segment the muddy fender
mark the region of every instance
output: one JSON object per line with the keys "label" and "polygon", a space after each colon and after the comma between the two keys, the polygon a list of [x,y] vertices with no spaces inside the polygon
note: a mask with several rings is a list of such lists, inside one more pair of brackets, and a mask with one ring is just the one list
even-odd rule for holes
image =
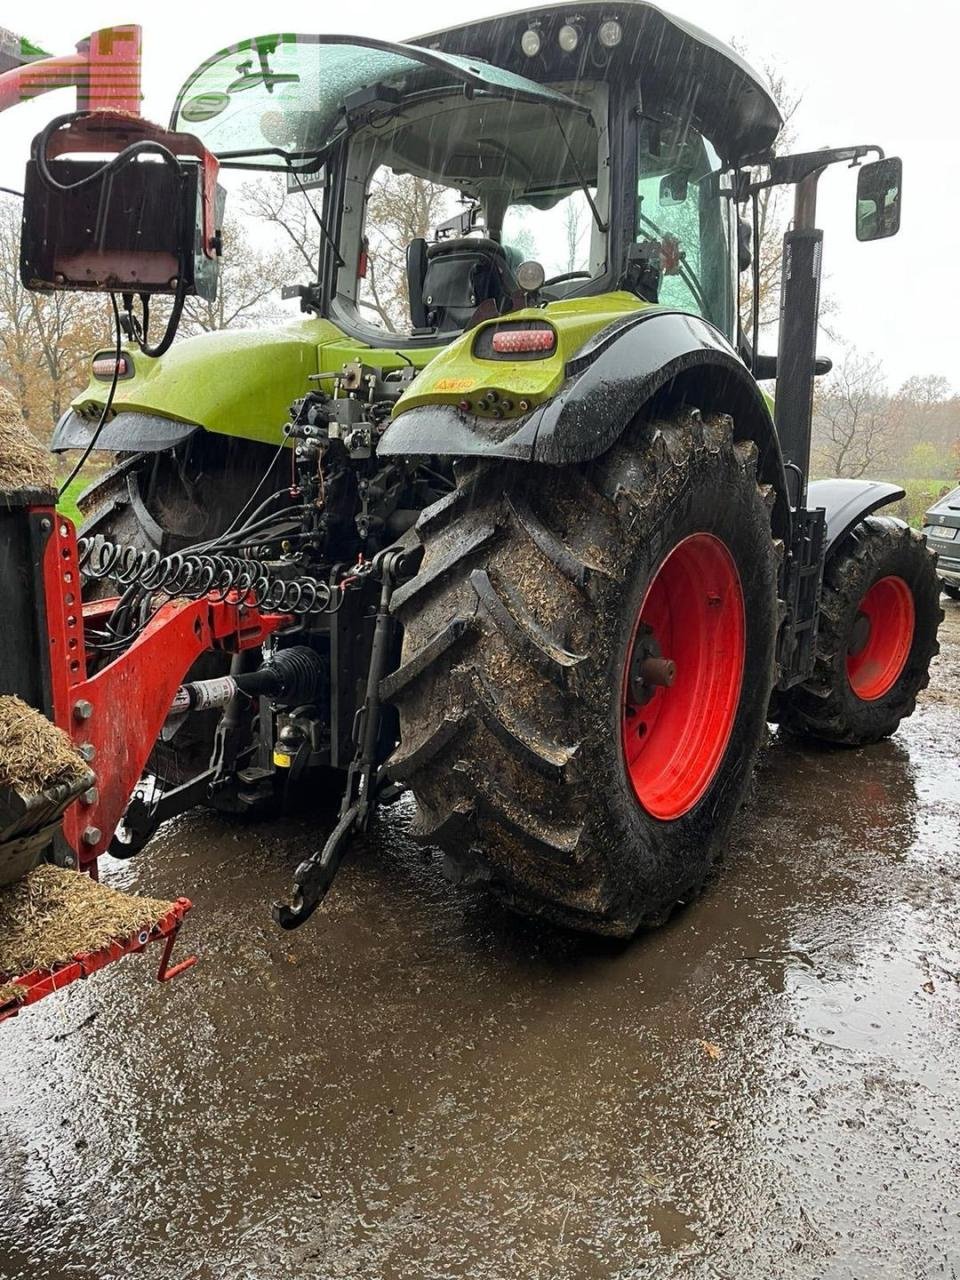
{"label": "muddy fender", "polygon": [[853,527],[875,510],[905,497],[905,490],[895,484],[866,480],[833,478],[808,483],[807,504],[808,509],[824,508],[826,515],[826,555],[827,559]]}

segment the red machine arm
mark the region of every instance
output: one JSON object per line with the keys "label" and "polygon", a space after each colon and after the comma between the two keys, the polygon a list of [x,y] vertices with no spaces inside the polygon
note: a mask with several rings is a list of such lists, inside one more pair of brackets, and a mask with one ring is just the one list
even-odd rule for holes
{"label": "red machine arm", "polygon": [[266,614],[233,593],[225,599],[172,600],[159,608],[134,643],[96,674],[87,678],[83,622],[111,610],[116,601],[99,601],[80,609],[76,534],[72,523],[52,510],[39,513],[54,526],[44,552],[43,575],[54,720],[68,732],[97,775],[97,783],[65,812],[63,830],[82,867],[91,864],[107,849],[170,710],[174,695],[197,657],[211,648],[233,653],[261,646],[266,637],[293,620],[288,614]]}
{"label": "red machine arm", "polygon": [[0,74],[0,111],[49,91],[73,86],[77,89],[77,110],[115,110],[138,115],[142,96],[140,85],[141,29],[135,25],[123,25],[101,29],[78,43],[74,54],[34,60]]}

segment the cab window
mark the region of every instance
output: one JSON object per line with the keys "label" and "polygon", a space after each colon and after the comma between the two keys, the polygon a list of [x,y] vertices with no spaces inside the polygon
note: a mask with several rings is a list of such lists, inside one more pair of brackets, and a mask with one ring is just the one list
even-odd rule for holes
{"label": "cab window", "polygon": [[703,315],[729,335],[733,317],[728,197],[721,193],[721,162],[708,140],[688,129],[671,132],[668,124],[647,124],[642,131],[639,164],[636,241],[659,244],[663,273],[659,293],[659,303]]}

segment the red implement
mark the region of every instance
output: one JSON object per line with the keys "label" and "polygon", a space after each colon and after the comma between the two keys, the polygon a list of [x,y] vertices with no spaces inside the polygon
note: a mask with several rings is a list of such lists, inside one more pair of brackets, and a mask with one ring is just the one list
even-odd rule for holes
{"label": "red implement", "polygon": [[[124,939],[115,940],[99,950],[77,954],[69,961],[53,969],[41,969],[12,979],[0,996],[0,1022],[17,1015],[20,1009],[58,991],[127,955],[142,953],[150,943],[165,940],[157,975],[158,982],[168,981],[194,965],[198,957],[190,956],[173,966],[169,964],[171,953],[185,915],[192,905],[189,899],[181,897],[174,902],[170,911],[149,929],[144,928]],[[11,985],[23,989],[19,994],[10,994]]]}

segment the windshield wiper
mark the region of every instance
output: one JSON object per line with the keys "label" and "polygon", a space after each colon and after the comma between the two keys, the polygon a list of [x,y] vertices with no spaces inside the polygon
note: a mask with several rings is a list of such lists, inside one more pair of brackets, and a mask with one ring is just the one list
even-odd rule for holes
{"label": "windshield wiper", "polygon": [[603,221],[590,189],[555,108],[551,110],[567,152],[567,157],[571,161],[577,176],[578,183],[586,199],[596,225],[601,234],[606,234],[609,228],[609,224]]}

